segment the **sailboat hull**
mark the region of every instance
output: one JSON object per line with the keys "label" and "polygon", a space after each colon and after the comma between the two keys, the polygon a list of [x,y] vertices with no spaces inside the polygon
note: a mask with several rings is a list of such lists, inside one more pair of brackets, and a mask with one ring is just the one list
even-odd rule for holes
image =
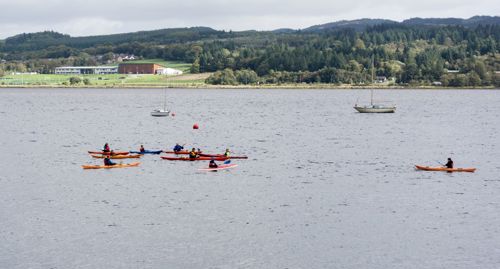
{"label": "sailboat hull", "polygon": [[169,113],[171,112],[167,111],[160,110],[156,110],[151,112],[151,116],[156,117],[164,117],[169,116]]}
{"label": "sailboat hull", "polygon": [[367,107],[363,107],[355,106],[354,109],[358,111],[360,113],[394,113],[396,109],[396,107],[383,107],[377,106]]}

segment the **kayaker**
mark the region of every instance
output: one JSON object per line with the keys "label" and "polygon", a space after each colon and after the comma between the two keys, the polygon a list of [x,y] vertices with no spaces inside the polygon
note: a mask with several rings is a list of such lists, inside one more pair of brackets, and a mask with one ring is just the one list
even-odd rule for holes
{"label": "kayaker", "polygon": [[103,152],[110,152],[110,148],[108,144],[109,143],[105,143],[104,147],[103,148]]}
{"label": "kayaker", "polygon": [[116,165],[116,163],[112,162],[109,155],[107,155],[104,159],[104,164],[105,166],[109,166]]}
{"label": "kayaker", "polygon": [[223,155],[225,156],[223,157],[230,157],[230,150],[228,149],[226,149]]}
{"label": "kayaker", "polygon": [[142,153],[146,152],[145,151],[143,144],[142,146],[141,144],[139,152],[140,151]]}
{"label": "kayaker", "polygon": [[445,167],[449,168],[453,168],[454,164],[451,158],[448,158],[448,160],[446,164],[445,163]]}
{"label": "kayaker", "polygon": [[197,148],[197,153],[198,155],[202,153],[203,152],[199,149],[201,148]]}
{"label": "kayaker", "polygon": [[214,158],[212,158],[209,163],[209,168],[217,168],[218,166],[215,162]]}
{"label": "kayaker", "polygon": [[191,148],[193,149],[189,152],[189,157],[190,159],[194,159],[198,157],[198,154],[195,148]]}
{"label": "kayaker", "polygon": [[176,144],[173,149],[174,152],[179,152],[183,150],[184,148],[184,147],[177,143]]}

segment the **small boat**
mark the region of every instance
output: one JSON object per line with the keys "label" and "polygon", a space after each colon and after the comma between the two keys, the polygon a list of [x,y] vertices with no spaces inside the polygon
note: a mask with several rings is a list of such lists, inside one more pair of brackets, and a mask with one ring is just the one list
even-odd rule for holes
{"label": "small boat", "polygon": [[165,160],[178,161],[208,161],[214,159],[212,160],[219,161],[224,161],[228,159],[229,158],[223,157],[199,157],[195,158],[183,157],[175,157],[161,156],[161,158]]}
{"label": "small boat", "polygon": [[127,155],[130,153],[128,152],[120,152],[114,151],[113,154],[111,154],[111,152],[95,151],[88,151],[89,154],[94,154],[109,155]]}
{"label": "small boat", "polygon": [[376,105],[370,104],[372,105],[359,106],[356,104],[355,103],[354,109],[361,113],[394,113],[396,109],[396,107],[394,106],[390,106]]}
{"label": "small boat", "polygon": [[[373,99],[373,95],[374,91],[375,90],[371,89],[371,98],[370,105],[359,105],[358,106],[357,101],[353,108],[358,111],[360,113],[394,113],[396,109],[396,106],[390,106],[378,104],[374,104]],[[372,58],[372,82],[374,82],[374,62]]]}
{"label": "small boat", "polygon": [[135,154],[159,154],[163,152],[163,150],[145,150],[144,152],[138,151],[130,151],[130,153]]}
{"label": "small boat", "polygon": [[201,168],[197,170],[201,171],[215,171],[228,169],[233,168],[239,166],[236,164],[220,164],[222,165],[218,165],[218,167],[214,168],[209,168],[211,167],[205,168]]}
{"label": "small boat", "polygon": [[475,172],[476,168],[449,168],[441,166],[435,167],[425,166],[415,165],[415,166],[417,170],[432,171],[437,171],[456,172]]}
{"label": "small boat", "polygon": [[82,168],[85,169],[104,169],[119,168],[134,167],[139,165],[141,163],[137,162],[133,162],[135,163],[124,164],[106,165],[82,165]]}
{"label": "small boat", "polygon": [[156,109],[151,112],[151,116],[158,117],[164,117],[169,116],[170,111],[163,109]]}
{"label": "small boat", "polygon": [[165,89],[164,95],[163,108],[161,109],[156,109],[151,112],[151,116],[158,117],[164,117],[169,116],[170,112],[170,111],[166,109],[166,91]]}
{"label": "small boat", "polygon": [[[120,159],[135,158],[139,158],[143,155],[135,154],[137,155],[128,154],[130,155],[115,155],[109,156],[111,160],[112,159]],[[90,155],[94,158],[101,158],[101,159],[106,157],[106,155],[100,155],[92,154]]]}

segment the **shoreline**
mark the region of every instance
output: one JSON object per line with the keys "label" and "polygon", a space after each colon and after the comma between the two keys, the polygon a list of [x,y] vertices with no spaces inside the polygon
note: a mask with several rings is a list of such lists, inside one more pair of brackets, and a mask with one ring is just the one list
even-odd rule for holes
{"label": "shoreline", "polygon": [[310,90],[362,90],[366,89],[385,90],[500,90],[500,88],[492,86],[484,87],[446,87],[424,86],[389,86],[365,85],[361,86],[349,85],[340,85],[312,84],[300,85],[296,84],[276,85],[269,84],[263,85],[210,85],[204,84],[206,85],[109,85],[105,86],[101,85],[83,85],[75,86],[53,85],[0,85],[0,89],[81,89],[245,89],[249,90],[278,89],[288,89],[293,90],[297,89]]}

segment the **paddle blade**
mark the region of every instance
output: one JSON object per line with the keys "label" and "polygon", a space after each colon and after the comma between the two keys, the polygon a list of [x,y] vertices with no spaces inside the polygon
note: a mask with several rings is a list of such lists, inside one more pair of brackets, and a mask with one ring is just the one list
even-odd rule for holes
{"label": "paddle blade", "polygon": [[223,163],[226,164],[230,164],[231,162],[231,160],[227,160]]}

